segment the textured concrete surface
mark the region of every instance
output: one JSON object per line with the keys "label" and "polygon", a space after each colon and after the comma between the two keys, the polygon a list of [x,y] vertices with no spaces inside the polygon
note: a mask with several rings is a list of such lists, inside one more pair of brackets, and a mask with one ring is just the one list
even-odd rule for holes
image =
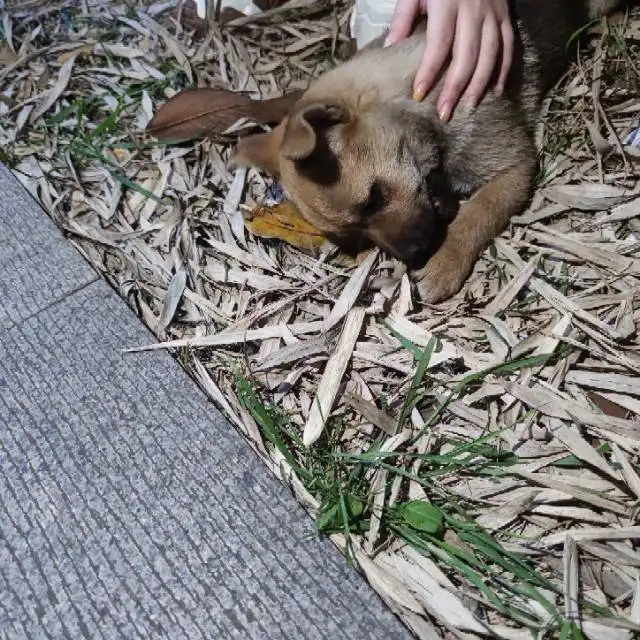
{"label": "textured concrete surface", "polygon": [[328,541],[313,536],[313,523],[169,355],[164,353],[121,354],[122,347],[149,342],[151,336],[113,291],[89,269],[25,193],[21,194],[5,173],[0,173],[0,189],[12,197],[0,200],[1,291],[4,324],[0,324],[0,639],[146,638],[180,640],[243,638],[336,639],[409,638],[407,631]]}
{"label": "textured concrete surface", "polygon": [[0,164],[0,290],[0,328],[10,326],[63,298],[70,293],[95,280],[99,277],[87,262],[81,259],[71,245],[58,232],[53,222],[43,214],[31,197],[5,166]]}

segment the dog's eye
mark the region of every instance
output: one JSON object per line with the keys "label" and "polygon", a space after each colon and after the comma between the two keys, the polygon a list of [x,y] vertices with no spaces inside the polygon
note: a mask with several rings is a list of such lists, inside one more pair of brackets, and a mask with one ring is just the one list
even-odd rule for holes
{"label": "dog's eye", "polygon": [[366,218],[371,217],[382,210],[386,206],[388,198],[388,192],[386,187],[379,181],[375,181],[371,185],[367,201],[362,203],[358,207],[358,212],[361,218]]}

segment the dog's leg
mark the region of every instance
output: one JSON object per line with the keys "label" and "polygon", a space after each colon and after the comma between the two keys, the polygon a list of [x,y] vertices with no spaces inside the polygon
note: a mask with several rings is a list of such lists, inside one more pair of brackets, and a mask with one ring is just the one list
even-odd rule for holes
{"label": "dog's leg", "polygon": [[477,259],[486,246],[505,229],[510,218],[524,209],[530,196],[535,166],[535,162],[523,161],[511,168],[503,171],[478,190],[472,198],[461,205],[458,214],[448,227],[445,239],[440,247],[423,268],[414,273],[420,298],[426,303],[434,303],[450,297],[459,291],[472,269]]}

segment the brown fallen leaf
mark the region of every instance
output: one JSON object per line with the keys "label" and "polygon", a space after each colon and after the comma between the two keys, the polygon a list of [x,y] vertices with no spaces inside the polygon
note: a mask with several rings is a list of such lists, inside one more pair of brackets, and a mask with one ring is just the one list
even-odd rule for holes
{"label": "brown fallen leaf", "polygon": [[159,108],[145,130],[161,142],[174,143],[188,141],[223,133],[241,118],[246,118],[260,124],[266,125],[281,122],[302,92],[293,92],[280,97],[263,100],[254,100],[246,96],[229,91],[211,88],[197,88],[180,92]]}
{"label": "brown fallen leaf", "polygon": [[254,4],[263,11],[275,8],[285,4],[286,0],[254,0]]}
{"label": "brown fallen leaf", "polygon": [[218,19],[218,23],[222,25],[233,20],[241,17],[245,17],[245,14],[241,11],[237,10],[232,7],[224,7],[220,12]]}
{"label": "brown fallen leaf", "polygon": [[352,394],[345,393],[343,397],[343,401],[359,414],[367,421],[371,423],[389,435],[395,435],[397,428],[397,421],[385,412],[377,408],[373,403]]}
{"label": "brown fallen leaf", "polygon": [[327,240],[319,231],[305,220],[292,202],[286,200],[274,206],[258,206],[249,214],[245,215],[245,226],[254,235],[263,238],[279,239],[303,251],[312,253],[324,245]]}
{"label": "brown fallen leaf", "polygon": [[606,415],[619,418],[627,418],[629,412],[625,408],[595,392],[587,390],[586,393],[595,405]]}

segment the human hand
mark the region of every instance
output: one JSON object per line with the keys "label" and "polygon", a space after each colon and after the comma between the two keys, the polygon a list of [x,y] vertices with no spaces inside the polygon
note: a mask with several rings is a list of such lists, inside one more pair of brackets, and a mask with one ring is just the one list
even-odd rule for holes
{"label": "human hand", "polygon": [[508,0],[398,0],[391,23],[385,46],[396,43],[409,35],[417,18],[421,15],[427,15],[426,44],[423,56],[414,81],[414,99],[421,101],[434,84],[447,59],[451,54],[451,59],[437,104],[438,112],[441,119],[447,122],[461,97],[463,102],[472,108],[479,103],[500,61],[500,68],[495,90],[498,95],[502,93],[513,58],[514,35],[509,13]]}

